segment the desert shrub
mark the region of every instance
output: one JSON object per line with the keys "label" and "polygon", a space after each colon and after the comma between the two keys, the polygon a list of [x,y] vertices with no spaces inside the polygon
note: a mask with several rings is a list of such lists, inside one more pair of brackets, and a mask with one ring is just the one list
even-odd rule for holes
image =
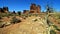
{"label": "desert shrub", "polygon": [[5,17],[9,16],[10,15],[6,13],[2,13],[0,16]]}
{"label": "desert shrub", "polygon": [[53,30],[50,30],[50,34],[55,34],[57,33]]}
{"label": "desert shrub", "polygon": [[60,15],[59,14],[58,19],[60,19]]}
{"label": "desert shrub", "polygon": [[22,17],[24,19],[25,19],[29,16],[23,14]]}
{"label": "desert shrub", "polygon": [[25,15],[24,17],[21,18],[26,19]]}
{"label": "desert shrub", "polygon": [[38,16],[38,14],[35,14],[35,16]]}
{"label": "desert shrub", "polygon": [[26,15],[22,14],[21,17],[22,15],[22,17]]}
{"label": "desert shrub", "polygon": [[52,26],[57,29],[58,27],[55,25]]}
{"label": "desert shrub", "polygon": [[14,14],[17,14],[15,13],[17,12],[13,11]]}
{"label": "desert shrub", "polygon": [[5,14],[4,16],[9,17],[10,15],[9,14]]}
{"label": "desert shrub", "polygon": [[59,31],[60,31],[60,29],[56,29]]}
{"label": "desert shrub", "polygon": [[33,14],[28,14],[29,17],[33,16],[31,15]]}
{"label": "desert shrub", "polygon": [[60,21],[57,23],[60,24]]}
{"label": "desert shrub", "polygon": [[59,13],[57,14],[58,13],[54,14],[54,17],[58,19],[60,19],[60,14]]}
{"label": "desert shrub", "polygon": [[13,14],[11,13],[7,14],[10,16],[13,16]]}
{"label": "desert shrub", "polygon": [[49,26],[53,25],[53,24],[48,18],[47,21],[46,21]]}
{"label": "desert shrub", "polygon": [[21,22],[21,20],[20,20],[15,17],[13,17],[11,21],[12,24],[13,22],[13,24]]}
{"label": "desert shrub", "polygon": [[18,15],[21,15],[21,11],[18,11]]}
{"label": "desert shrub", "polygon": [[56,30],[60,31],[60,30],[57,26],[53,25],[53,26],[55,29]]}
{"label": "desert shrub", "polygon": [[25,17],[28,17],[26,14]]}
{"label": "desert shrub", "polygon": [[31,17],[31,15],[28,16]]}
{"label": "desert shrub", "polygon": [[10,25],[11,23],[10,22],[6,22],[0,21],[0,28],[2,28]]}
{"label": "desert shrub", "polygon": [[2,21],[0,21],[0,29],[2,25]]}
{"label": "desert shrub", "polygon": [[27,19],[25,17],[22,19]]}
{"label": "desert shrub", "polygon": [[5,24],[1,21],[0,22],[0,28],[3,28]]}
{"label": "desert shrub", "polygon": [[36,19],[32,20],[35,22],[38,20]]}
{"label": "desert shrub", "polygon": [[1,15],[0,18],[1,19],[2,19]]}
{"label": "desert shrub", "polygon": [[5,13],[0,16],[5,17],[14,16],[16,14],[10,13]]}

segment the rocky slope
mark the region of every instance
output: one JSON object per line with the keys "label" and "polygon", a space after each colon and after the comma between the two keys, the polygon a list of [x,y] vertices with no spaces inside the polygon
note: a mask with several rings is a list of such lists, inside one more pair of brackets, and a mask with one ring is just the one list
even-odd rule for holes
{"label": "rocky slope", "polygon": [[32,16],[31,17],[27,17],[26,20],[20,23],[10,25],[10,26],[5,27],[0,30],[0,34],[48,34],[48,30],[47,27],[48,27],[46,23],[46,20],[40,17]]}

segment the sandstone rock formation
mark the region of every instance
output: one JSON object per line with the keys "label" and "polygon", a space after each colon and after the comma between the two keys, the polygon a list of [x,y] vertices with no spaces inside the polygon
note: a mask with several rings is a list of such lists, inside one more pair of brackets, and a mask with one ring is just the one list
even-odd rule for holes
{"label": "sandstone rock formation", "polygon": [[40,13],[41,11],[41,6],[40,5],[36,6],[36,4],[31,4],[30,9],[30,13]]}
{"label": "sandstone rock formation", "polygon": [[0,13],[4,11],[2,10],[4,9],[0,8]]}
{"label": "sandstone rock formation", "polygon": [[23,13],[26,14],[32,13],[36,14],[36,13],[40,14],[41,10],[41,6],[39,5],[36,6],[36,4],[31,4],[30,8],[30,12],[29,10],[23,10]]}
{"label": "sandstone rock formation", "polygon": [[3,10],[6,14],[8,11],[8,7],[3,7]]}
{"label": "sandstone rock formation", "polygon": [[4,8],[0,8],[0,13],[7,13],[8,11],[8,7],[2,7]]}
{"label": "sandstone rock formation", "polygon": [[37,7],[37,13],[40,13],[41,11],[41,6],[39,4]]}
{"label": "sandstone rock formation", "polygon": [[29,10],[23,10],[23,14],[28,14],[29,12]]}

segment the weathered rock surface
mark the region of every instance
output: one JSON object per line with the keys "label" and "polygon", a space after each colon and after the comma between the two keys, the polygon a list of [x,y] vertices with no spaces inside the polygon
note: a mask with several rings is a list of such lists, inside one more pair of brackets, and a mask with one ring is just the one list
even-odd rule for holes
{"label": "weathered rock surface", "polygon": [[[47,27],[45,23],[45,20],[41,18],[35,17],[37,16],[31,16],[33,17],[29,17],[23,22],[19,23],[10,25],[10,26],[5,27],[0,30],[0,34],[47,34],[47,28],[45,27]],[[35,21],[33,20],[38,19]]]}

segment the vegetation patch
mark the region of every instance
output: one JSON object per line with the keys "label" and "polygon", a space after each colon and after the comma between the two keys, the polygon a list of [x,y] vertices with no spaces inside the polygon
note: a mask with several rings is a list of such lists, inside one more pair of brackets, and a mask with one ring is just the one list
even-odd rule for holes
{"label": "vegetation patch", "polygon": [[0,18],[1,19],[2,19],[1,15]]}
{"label": "vegetation patch", "polygon": [[35,19],[34,22],[38,21],[39,20]]}
{"label": "vegetation patch", "polygon": [[50,30],[50,34],[55,34],[57,33],[53,30]]}
{"label": "vegetation patch", "polygon": [[20,20],[15,17],[13,17],[11,21],[12,24],[13,22],[13,24],[21,22],[21,20]]}
{"label": "vegetation patch", "polygon": [[53,25],[53,26],[55,29],[56,30],[60,31],[60,30],[57,26]]}

